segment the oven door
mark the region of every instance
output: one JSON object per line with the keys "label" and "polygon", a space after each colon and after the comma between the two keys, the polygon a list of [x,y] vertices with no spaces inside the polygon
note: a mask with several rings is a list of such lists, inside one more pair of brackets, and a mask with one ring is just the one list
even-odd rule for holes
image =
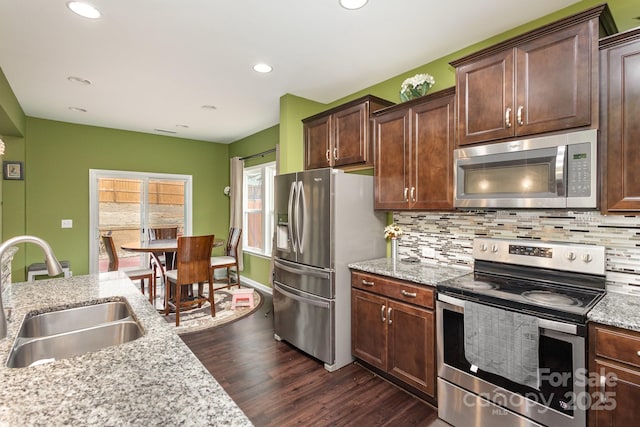
{"label": "oven door", "polygon": [[[571,324],[540,319],[539,364],[541,381],[539,390],[513,382],[501,376],[474,369],[464,356],[464,301],[439,293],[437,305],[438,340],[437,344],[439,413],[440,418],[454,425],[462,425],[468,423],[475,425],[480,421],[482,425],[512,425],[517,418],[519,425],[528,425],[586,426],[586,412],[583,400],[586,396],[585,342],[584,329]],[[473,421],[466,418],[472,415],[476,417]]]}

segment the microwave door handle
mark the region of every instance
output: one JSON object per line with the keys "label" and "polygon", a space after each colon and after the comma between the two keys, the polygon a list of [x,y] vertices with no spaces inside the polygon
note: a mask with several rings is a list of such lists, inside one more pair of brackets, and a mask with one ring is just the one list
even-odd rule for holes
{"label": "microwave door handle", "polygon": [[288,202],[288,224],[289,240],[291,241],[293,252],[297,252],[296,238],[294,234],[294,224],[295,220],[294,213],[294,207],[296,196],[296,183],[294,180],[291,184]]}
{"label": "microwave door handle", "polygon": [[567,147],[563,145],[557,147],[557,151],[555,169],[555,175],[556,191],[558,196],[562,197],[566,196],[566,176],[565,172],[566,160],[566,153]]}

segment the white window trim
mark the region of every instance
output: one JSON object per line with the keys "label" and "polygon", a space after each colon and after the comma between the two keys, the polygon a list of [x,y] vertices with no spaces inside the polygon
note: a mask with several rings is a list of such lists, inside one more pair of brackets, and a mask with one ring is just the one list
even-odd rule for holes
{"label": "white window trim", "polygon": [[[243,168],[243,184],[246,188],[243,188],[243,227],[247,232],[243,234],[243,252],[251,254],[256,256],[268,258],[271,256],[271,240],[273,225],[274,206],[275,202],[274,197],[274,184],[273,180],[266,176],[266,169],[272,169],[275,176],[276,170],[276,162],[274,161]],[[265,201],[264,206],[268,211],[252,209],[248,211],[245,207],[245,202],[248,196],[246,189],[247,182],[245,173],[258,169],[262,170],[263,177],[262,196],[262,200]],[[265,250],[248,246],[248,237],[247,216],[249,212],[263,212],[263,223]],[[270,194],[270,199],[267,206],[267,199]]]}

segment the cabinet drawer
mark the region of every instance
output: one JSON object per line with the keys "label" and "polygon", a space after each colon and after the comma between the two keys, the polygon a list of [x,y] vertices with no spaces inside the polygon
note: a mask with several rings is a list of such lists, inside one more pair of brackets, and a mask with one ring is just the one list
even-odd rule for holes
{"label": "cabinet drawer", "polygon": [[595,351],[597,356],[604,357],[640,367],[640,335],[632,332],[619,329],[612,329],[596,326],[594,335],[595,339]]}
{"label": "cabinet drawer", "polygon": [[401,301],[428,308],[434,308],[434,289],[430,287],[411,284],[407,282],[388,278],[381,276],[357,272],[352,272],[352,287],[364,290]]}

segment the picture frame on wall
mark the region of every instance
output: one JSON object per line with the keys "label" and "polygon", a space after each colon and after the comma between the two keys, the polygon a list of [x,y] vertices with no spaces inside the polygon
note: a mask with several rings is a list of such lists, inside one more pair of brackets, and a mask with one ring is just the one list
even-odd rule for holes
{"label": "picture frame on wall", "polygon": [[3,176],[4,180],[24,180],[24,171],[23,162],[19,161],[3,161]]}

